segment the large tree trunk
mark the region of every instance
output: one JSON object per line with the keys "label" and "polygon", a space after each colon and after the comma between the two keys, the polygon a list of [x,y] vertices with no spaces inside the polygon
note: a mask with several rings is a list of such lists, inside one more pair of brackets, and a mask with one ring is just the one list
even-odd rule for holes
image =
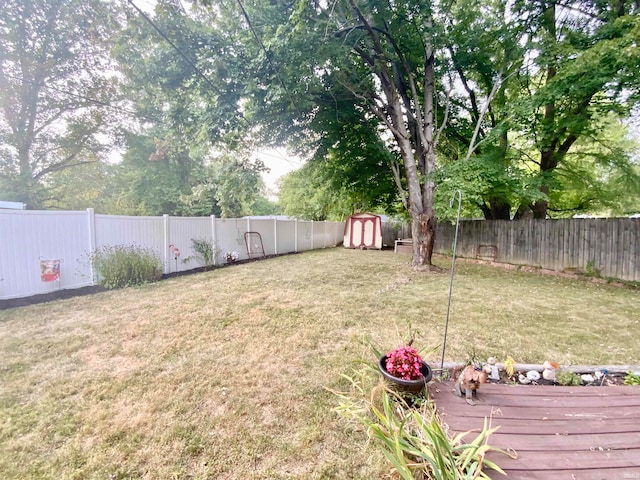
{"label": "large tree trunk", "polygon": [[486,220],[511,220],[511,206],[507,200],[499,197],[490,197],[487,204],[478,205],[481,209]]}
{"label": "large tree trunk", "polygon": [[374,91],[368,104],[371,111],[386,124],[397,145],[403,162],[407,191],[405,196],[401,182],[396,182],[402,195],[406,199],[412,227],[413,252],[412,263],[415,267],[431,268],[435,237],[436,216],[433,206],[436,185],[432,177],[435,167],[434,103],[435,73],[435,58],[431,40],[432,22],[430,18],[426,21],[426,32],[424,40],[424,68],[423,89],[421,93],[411,66],[395,41],[388,41],[392,37],[386,24],[374,26],[371,15],[365,15],[354,0],[348,1],[370,41],[355,45],[354,50],[377,78],[382,95]]}
{"label": "large tree trunk", "polygon": [[436,220],[434,216],[430,216],[425,213],[420,213],[412,216],[411,221],[411,226],[413,245],[413,254],[412,263],[414,267],[430,267],[432,264],[432,258],[435,242],[435,238]]}

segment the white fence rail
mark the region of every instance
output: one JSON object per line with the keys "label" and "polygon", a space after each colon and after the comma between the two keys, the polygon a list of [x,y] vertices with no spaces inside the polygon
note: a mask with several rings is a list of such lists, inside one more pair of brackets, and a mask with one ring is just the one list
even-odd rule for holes
{"label": "white fence rail", "polygon": [[[225,252],[238,251],[240,261],[248,258],[245,242],[245,232],[258,232],[266,255],[283,254],[339,245],[343,239],[344,222],[320,222],[268,219],[221,219],[213,217],[139,217],[100,215],[89,209],[85,211],[61,212],[14,210],[0,210],[0,300],[24,297],[61,290],[94,285],[95,280],[89,261],[89,254],[102,246],[135,245],[151,249],[163,262],[165,274],[195,269],[205,265],[192,248],[192,239],[204,239],[214,243],[216,254],[214,264],[222,263]],[[59,274],[53,274],[54,281],[43,274],[43,268],[59,265]],[[176,259],[171,249],[172,245],[180,250],[180,257]]]}

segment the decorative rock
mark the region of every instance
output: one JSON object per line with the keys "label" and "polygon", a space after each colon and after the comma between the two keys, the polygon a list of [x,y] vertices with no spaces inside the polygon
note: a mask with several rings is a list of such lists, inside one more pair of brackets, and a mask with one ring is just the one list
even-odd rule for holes
{"label": "decorative rock", "polygon": [[522,384],[530,384],[531,382],[531,381],[527,376],[523,374],[519,374],[518,377],[518,381]]}
{"label": "decorative rock", "polygon": [[541,377],[539,372],[535,370],[529,370],[526,375],[527,379],[533,382],[539,380]]}
{"label": "decorative rock", "polygon": [[580,376],[583,382],[587,383],[591,383],[595,381],[595,377],[593,375],[589,374],[584,374]]}

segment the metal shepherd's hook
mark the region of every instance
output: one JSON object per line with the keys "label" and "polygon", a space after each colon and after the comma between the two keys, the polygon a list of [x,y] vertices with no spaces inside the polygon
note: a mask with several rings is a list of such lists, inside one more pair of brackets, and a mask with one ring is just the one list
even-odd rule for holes
{"label": "metal shepherd's hook", "polygon": [[[440,368],[441,376],[444,371],[443,367],[444,363],[448,328],[452,293],[453,285],[454,271],[456,256],[458,236],[462,194],[460,190],[457,190],[458,204],[458,208],[456,220],[455,238],[454,239],[452,260],[450,276],[450,281],[448,301],[444,334],[441,363]],[[456,195],[455,193],[450,201],[449,208],[452,208]]]}

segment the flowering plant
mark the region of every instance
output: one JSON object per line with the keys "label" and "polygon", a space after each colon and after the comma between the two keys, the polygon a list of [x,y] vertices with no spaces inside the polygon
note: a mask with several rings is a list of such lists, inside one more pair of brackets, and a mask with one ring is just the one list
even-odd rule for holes
{"label": "flowering plant", "polygon": [[407,346],[399,347],[395,349],[387,355],[386,364],[386,370],[393,376],[406,380],[415,380],[421,378],[423,375],[420,370],[423,364],[423,361],[416,349],[409,345]]}
{"label": "flowering plant", "polygon": [[227,251],[224,256],[224,257],[227,262],[231,262],[236,261],[239,257],[239,253],[236,251]]}

